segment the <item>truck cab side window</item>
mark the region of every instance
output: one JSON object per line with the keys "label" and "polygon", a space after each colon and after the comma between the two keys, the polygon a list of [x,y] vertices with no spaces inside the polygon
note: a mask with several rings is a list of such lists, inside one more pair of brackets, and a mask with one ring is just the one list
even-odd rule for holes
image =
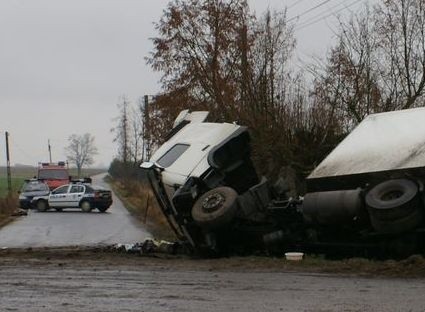
{"label": "truck cab side window", "polygon": [[170,166],[188,149],[190,145],[186,144],[176,144],[163,155],[157,162],[162,167],[166,168]]}

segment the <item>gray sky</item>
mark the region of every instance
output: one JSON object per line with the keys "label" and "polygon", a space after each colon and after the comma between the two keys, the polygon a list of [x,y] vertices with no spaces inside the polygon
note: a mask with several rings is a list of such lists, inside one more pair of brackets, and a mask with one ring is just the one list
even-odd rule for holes
{"label": "gray sky", "polygon": [[[64,160],[64,148],[70,135],[88,132],[94,135],[99,152],[96,158],[96,165],[108,165],[117,152],[110,130],[113,126],[113,119],[118,113],[116,105],[120,95],[125,94],[132,101],[145,94],[155,94],[159,89],[159,74],[154,72],[145,64],[144,59],[153,48],[149,38],[156,35],[152,24],[159,19],[169,0],[0,0],[0,166],[5,164],[4,131],[10,132],[11,162],[36,165],[40,161],[48,161],[47,140],[51,140],[53,161]],[[332,41],[332,28],[335,24],[335,17],[331,16],[312,25],[307,24],[336,11],[343,9],[339,14],[355,9],[367,0],[249,0],[251,8],[259,14],[268,8],[281,10],[287,5],[289,18],[297,16],[321,3],[325,4],[299,17],[298,25],[306,27],[295,29],[298,44],[297,57],[307,61],[311,55],[324,56]]]}

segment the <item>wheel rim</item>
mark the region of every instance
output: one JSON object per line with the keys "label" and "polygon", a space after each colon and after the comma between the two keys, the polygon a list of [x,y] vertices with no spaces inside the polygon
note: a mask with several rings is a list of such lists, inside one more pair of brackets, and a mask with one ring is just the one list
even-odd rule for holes
{"label": "wheel rim", "polygon": [[385,201],[389,201],[397,199],[401,197],[404,193],[403,191],[399,190],[390,190],[392,191],[388,191],[381,196],[381,200]]}
{"label": "wheel rim", "polygon": [[212,212],[216,211],[221,208],[225,200],[224,196],[218,193],[215,193],[208,196],[203,200],[202,205],[203,210],[207,212]]}

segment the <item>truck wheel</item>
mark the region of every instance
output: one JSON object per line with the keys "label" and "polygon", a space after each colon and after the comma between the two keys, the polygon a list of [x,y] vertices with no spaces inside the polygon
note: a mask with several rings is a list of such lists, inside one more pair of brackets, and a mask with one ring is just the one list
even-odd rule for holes
{"label": "truck wheel", "polygon": [[368,192],[365,198],[370,216],[383,221],[386,220],[397,220],[405,217],[411,214],[420,207],[418,195],[418,186],[413,181],[405,179],[395,179],[386,181],[377,185]]}
{"label": "truck wheel", "polygon": [[371,215],[371,223],[373,227],[378,233],[387,234],[397,234],[401,233],[406,232],[413,229],[422,223],[423,217],[423,213],[421,209],[417,209],[410,214],[402,218],[395,220],[385,220],[379,219]]}
{"label": "truck wheel", "polygon": [[38,211],[40,212],[44,212],[48,209],[48,205],[47,201],[43,200],[38,200],[36,206]]}
{"label": "truck wheel", "polygon": [[84,202],[81,202],[80,207],[81,208],[83,212],[91,212],[92,208],[90,202],[86,201],[82,201]]}
{"label": "truck wheel", "polygon": [[201,196],[195,203],[192,209],[192,216],[194,220],[199,226],[207,228],[216,228],[227,224],[234,218],[237,209],[236,200],[238,195],[236,191],[229,187],[218,187],[209,191]]}

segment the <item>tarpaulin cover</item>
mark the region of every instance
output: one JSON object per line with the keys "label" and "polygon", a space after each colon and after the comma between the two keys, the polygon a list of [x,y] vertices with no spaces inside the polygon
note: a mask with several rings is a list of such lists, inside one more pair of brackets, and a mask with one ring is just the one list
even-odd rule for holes
{"label": "tarpaulin cover", "polygon": [[405,110],[368,115],[329,155],[328,155],[310,175],[309,179],[373,172],[421,167],[425,167],[425,107]]}

